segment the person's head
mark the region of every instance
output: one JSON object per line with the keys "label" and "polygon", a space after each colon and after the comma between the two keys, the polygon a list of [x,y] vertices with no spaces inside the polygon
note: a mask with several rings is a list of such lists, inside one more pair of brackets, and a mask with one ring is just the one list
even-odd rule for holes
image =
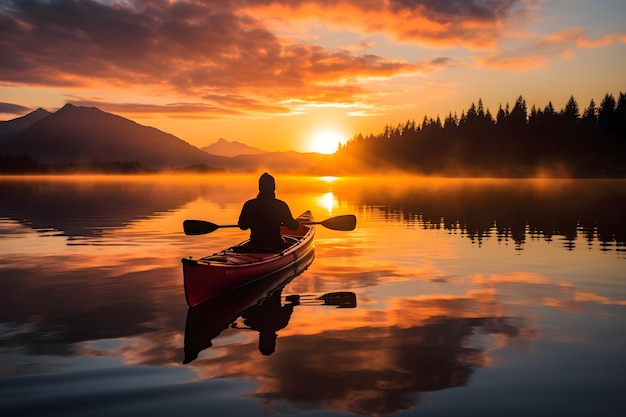
{"label": "person's head", "polygon": [[266,173],[262,174],[260,178],[259,179],[259,192],[262,194],[273,194],[275,190],[275,183],[274,176],[273,178],[270,174]]}
{"label": "person's head", "polygon": [[268,356],[274,353],[276,348],[276,344],[277,334],[272,331],[261,331],[259,334],[259,350],[263,355]]}

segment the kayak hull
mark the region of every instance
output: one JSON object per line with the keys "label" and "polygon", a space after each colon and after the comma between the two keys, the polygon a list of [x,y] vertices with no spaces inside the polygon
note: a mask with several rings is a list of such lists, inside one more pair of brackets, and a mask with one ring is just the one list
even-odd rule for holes
{"label": "kayak hull", "polygon": [[188,309],[184,337],[184,359],[182,363],[186,364],[196,359],[201,351],[212,346],[213,340],[229,327],[240,317],[248,311],[259,306],[271,296],[282,291],[284,287],[306,269],[313,259],[314,252],[310,251],[298,264],[295,272],[290,268],[269,275],[223,293]]}
{"label": "kayak hull", "polygon": [[[290,245],[281,252],[252,249],[247,246],[250,241],[244,241],[239,244],[211,255],[195,260],[184,258],[182,259],[185,294],[187,304],[192,307],[226,292],[279,272],[298,274],[305,270],[314,259],[314,247],[313,240],[315,232],[315,226],[302,224],[296,232],[283,227],[281,231],[285,239]],[[300,223],[313,222],[312,214],[308,211],[296,218]]]}

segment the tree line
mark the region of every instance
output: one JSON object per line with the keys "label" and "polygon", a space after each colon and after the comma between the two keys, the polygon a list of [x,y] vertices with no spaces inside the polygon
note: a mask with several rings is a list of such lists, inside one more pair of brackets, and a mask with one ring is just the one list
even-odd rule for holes
{"label": "tree line", "polygon": [[150,174],[167,171],[185,173],[214,173],[223,172],[224,168],[219,168],[211,167],[204,163],[193,164],[182,167],[175,167],[168,169],[158,169],[152,168],[138,161],[123,162],[119,161],[103,162],[82,162],[40,163],[29,155],[24,154],[20,155],[14,155],[0,154],[0,174],[78,174],[83,173],[106,174]]}
{"label": "tree line", "polygon": [[483,104],[481,98],[459,116],[449,113],[443,120],[438,116],[434,119],[427,116],[419,124],[412,120],[393,126],[387,125],[382,133],[365,136],[357,134],[338,150],[321,168],[329,172],[395,169],[428,175],[497,176],[522,177],[540,175],[599,177],[626,177],[626,94],[621,92],[617,99],[611,94],[606,94],[598,106],[593,99],[582,112],[575,98],[571,96],[563,109],[557,111],[551,101],[543,109],[533,105],[529,110],[525,99],[520,95],[511,109],[508,102],[505,107],[500,106],[495,116]]}
{"label": "tree line", "polygon": [[114,161],[108,162],[100,162],[84,163],[70,162],[41,164],[30,156],[25,154],[19,155],[14,155],[0,154],[0,174],[71,174],[80,173],[127,174],[137,174],[154,172],[155,171],[137,161],[127,162]]}

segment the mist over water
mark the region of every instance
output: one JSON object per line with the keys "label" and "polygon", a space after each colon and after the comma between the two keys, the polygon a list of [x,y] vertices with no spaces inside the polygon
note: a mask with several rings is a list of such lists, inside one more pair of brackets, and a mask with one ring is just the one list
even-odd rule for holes
{"label": "mist over water", "polygon": [[[288,202],[294,215],[311,209],[317,221],[350,212],[358,217],[356,231],[342,232],[316,227],[315,261],[298,277],[276,277],[257,286],[216,299],[199,310],[189,311],[185,303],[180,258],[204,256],[246,239],[246,232],[224,228],[204,236],[184,236],[181,225],[184,219],[199,219],[221,224],[235,224],[243,202],[257,194],[257,175],[36,177],[5,177],[0,180],[0,329],[0,414],[5,415],[265,415],[269,414],[382,415],[437,415],[461,412],[465,415],[590,415],[600,409],[613,416],[624,409],[626,271],[626,180],[547,180],[447,179],[391,176],[372,178],[295,177],[276,175],[278,197]],[[270,355],[261,353],[259,324],[275,328],[274,350]],[[320,295],[354,293],[355,305],[347,309],[324,303]],[[192,343],[197,356],[182,364]],[[274,296],[259,304],[272,289]]]}

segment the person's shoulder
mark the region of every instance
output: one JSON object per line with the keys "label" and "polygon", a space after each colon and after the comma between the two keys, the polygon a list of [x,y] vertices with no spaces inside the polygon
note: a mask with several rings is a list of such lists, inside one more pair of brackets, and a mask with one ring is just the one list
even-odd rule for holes
{"label": "person's shoulder", "polygon": [[252,198],[246,201],[244,204],[253,204],[257,202],[258,202],[259,199],[256,197],[254,198]]}
{"label": "person's shoulder", "polygon": [[257,203],[257,199],[250,199],[246,201],[245,201],[243,205],[243,209],[244,208],[248,207],[253,206]]}

